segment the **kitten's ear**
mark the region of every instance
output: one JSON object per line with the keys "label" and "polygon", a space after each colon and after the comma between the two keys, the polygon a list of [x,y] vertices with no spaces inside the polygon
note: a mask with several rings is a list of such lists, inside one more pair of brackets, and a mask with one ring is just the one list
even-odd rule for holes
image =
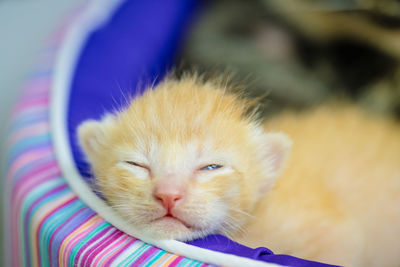
{"label": "kitten's ear", "polygon": [[77,132],[78,132],[78,136],[79,142],[84,151],[86,155],[90,158],[96,155],[104,145],[107,137],[106,132],[108,127],[114,120],[114,115],[107,115],[100,121],[92,120],[88,120],[79,125]]}
{"label": "kitten's ear", "polygon": [[290,153],[292,142],[290,138],[286,135],[282,133],[266,133],[263,140],[264,144],[262,153],[263,159],[265,163],[267,175],[266,183],[262,186],[261,191],[262,193],[266,193],[272,186],[276,178],[277,178],[284,167]]}

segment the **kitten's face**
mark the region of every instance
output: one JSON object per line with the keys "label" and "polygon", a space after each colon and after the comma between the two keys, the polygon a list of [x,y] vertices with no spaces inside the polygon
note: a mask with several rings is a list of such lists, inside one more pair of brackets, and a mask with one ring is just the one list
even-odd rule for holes
{"label": "kitten's face", "polygon": [[185,80],[180,82],[165,82],[153,91],[134,101],[128,109],[115,117],[109,116],[100,122],[88,121],[79,128],[80,141],[94,170],[99,187],[109,203],[123,217],[137,229],[154,238],[188,240],[214,233],[232,234],[238,230],[248,218],[260,195],[271,187],[285,159],[290,143],[286,136],[279,134],[266,134],[250,119],[244,116],[244,104],[231,95],[224,95],[222,91],[216,90],[210,85],[200,85],[191,80]]}

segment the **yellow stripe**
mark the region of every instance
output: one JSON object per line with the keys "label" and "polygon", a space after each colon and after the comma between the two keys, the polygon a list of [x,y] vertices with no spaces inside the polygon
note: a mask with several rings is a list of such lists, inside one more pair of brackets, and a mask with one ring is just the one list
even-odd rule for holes
{"label": "yellow stripe", "polygon": [[84,224],[78,228],[77,228],[66,237],[63,241],[60,247],[59,254],[59,264],[60,266],[64,266],[68,263],[67,262],[63,262],[63,258],[65,260],[67,260],[67,257],[63,257],[65,248],[76,235],[90,227],[98,220],[98,219],[97,215],[89,220]]}

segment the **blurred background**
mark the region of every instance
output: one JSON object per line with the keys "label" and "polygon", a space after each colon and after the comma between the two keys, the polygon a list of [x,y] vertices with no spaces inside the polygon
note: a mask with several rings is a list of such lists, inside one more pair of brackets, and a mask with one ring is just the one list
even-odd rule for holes
{"label": "blurred background", "polygon": [[[187,38],[177,64],[182,72],[188,69],[215,73],[226,72],[233,73],[235,81],[246,84],[250,94],[257,95],[269,94],[265,101],[264,114],[269,115],[287,107],[302,109],[337,98],[346,98],[374,112],[400,118],[400,1],[395,0],[215,0],[204,2],[205,4]],[[28,75],[36,57],[46,38],[58,24],[66,13],[81,0],[0,0],[0,142],[1,162],[0,169],[3,182],[5,162],[5,137],[11,108],[17,97],[24,78]]]}
{"label": "blurred background", "polygon": [[[17,98],[25,77],[29,74],[30,69],[32,68],[39,51],[46,39],[57,26],[65,13],[82,0],[0,0],[0,103],[0,154],[1,152],[0,171],[1,175],[0,186],[1,188],[5,177],[5,150],[6,146],[5,142],[11,109]],[[0,235],[1,242],[0,247],[0,266],[3,253],[3,234],[2,219],[0,223],[1,228]],[[2,200],[2,194],[0,194],[0,207],[1,211],[3,207]]]}
{"label": "blurred background", "polygon": [[304,108],[336,98],[347,98],[374,112],[393,115],[400,118],[400,0],[254,0],[250,1],[236,0],[217,0],[209,2],[190,35],[182,55],[182,66],[206,71],[213,70],[218,73],[222,70],[232,72],[239,83],[244,81],[251,94],[259,95],[268,94],[264,107],[265,114],[271,114],[285,107]]}

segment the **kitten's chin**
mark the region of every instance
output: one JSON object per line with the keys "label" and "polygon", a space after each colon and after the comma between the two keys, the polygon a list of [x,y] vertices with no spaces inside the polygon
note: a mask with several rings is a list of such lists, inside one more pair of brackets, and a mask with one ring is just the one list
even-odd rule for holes
{"label": "kitten's chin", "polygon": [[176,218],[168,216],[164,216],[164,217],[154,220],[143,226],[141,228],[144,234],[154,239],[173,239],[183,241],[189,241],[198,238],[206,236],[208,234],[207,231],[201,229],[197,229],[188,225]]}

